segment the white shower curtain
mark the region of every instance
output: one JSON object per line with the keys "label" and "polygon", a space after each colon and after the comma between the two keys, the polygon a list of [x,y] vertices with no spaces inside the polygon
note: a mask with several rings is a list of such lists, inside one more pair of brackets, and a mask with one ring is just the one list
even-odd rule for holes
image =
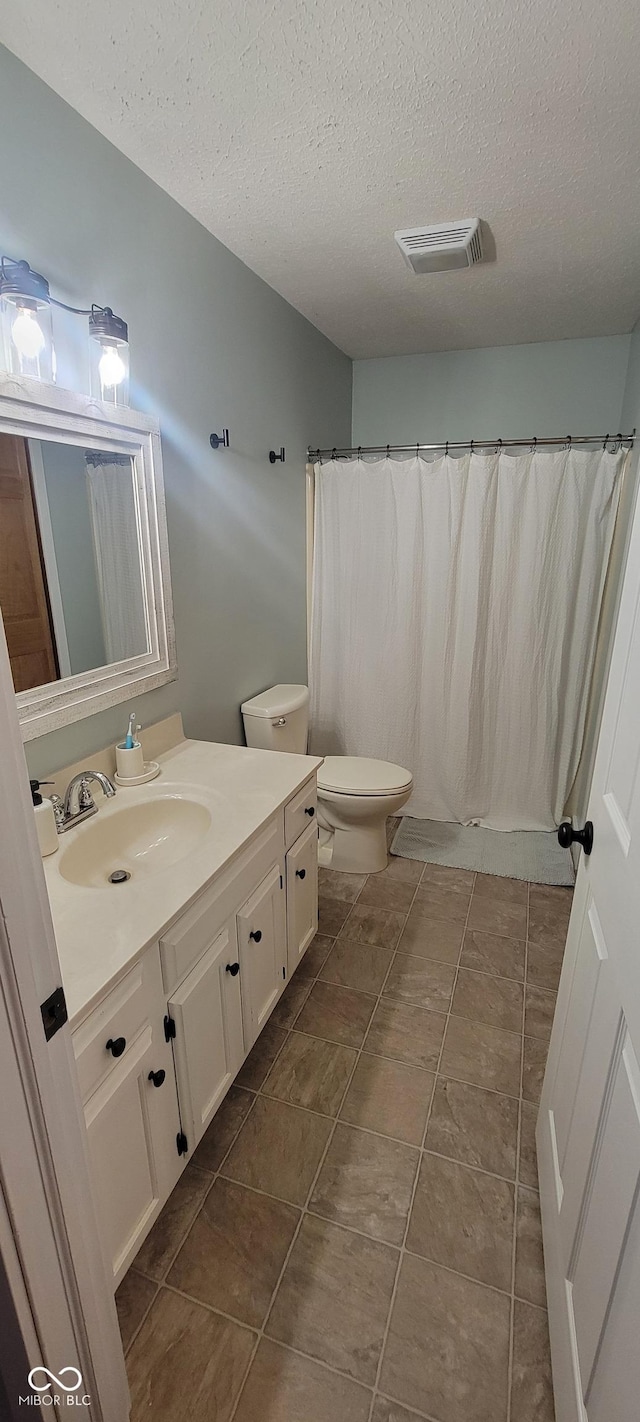
{"label": "white shower curtain", "polygon": [[100,606],[107,665],[145,653],[149,649],[146,614],[143,595],[138,528],[134,491],[131,456],[103,453],[99,451],[85,451],[88,496]]}
{"label": "white shower curtain", "polygon": [[333,461],[316,466],[316,486],[311,663],[311,745],[314,753],[373,756],[399,763],[413,772],[414,789],[405,814],[501,829],[551,829],[561,818],[579,761],[601,599],[615,517],[623,454],[572,450],[477,454],[460,457]]}

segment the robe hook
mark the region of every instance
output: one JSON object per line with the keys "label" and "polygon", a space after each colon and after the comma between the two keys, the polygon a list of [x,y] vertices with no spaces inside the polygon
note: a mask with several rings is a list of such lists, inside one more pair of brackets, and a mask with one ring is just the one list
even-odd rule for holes
{"label": "robe hook", "polygon": [[278,461],[285,462],[285,447],[281,446],[279,454],[273,449],[269,451],[269,460],[271,464],[275,464]]}

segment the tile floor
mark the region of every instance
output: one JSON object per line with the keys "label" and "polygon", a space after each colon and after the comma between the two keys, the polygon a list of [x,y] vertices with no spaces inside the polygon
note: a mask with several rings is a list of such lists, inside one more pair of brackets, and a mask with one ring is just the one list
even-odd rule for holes
{"label": "tile floor", "polygon": [[368,878],[321,871],[320,932],[117,1293],[136,1422],[374,1422],[553,1422],[534,1136],[535,1119],[570,907],[570,892],[392,858],[388,870]]}

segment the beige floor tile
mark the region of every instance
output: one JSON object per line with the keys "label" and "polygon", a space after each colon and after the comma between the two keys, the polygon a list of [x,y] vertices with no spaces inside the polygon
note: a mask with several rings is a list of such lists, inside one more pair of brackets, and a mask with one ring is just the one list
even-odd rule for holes
{"label": "beige floor tile", "polygon": [[262,1090],[268,1095],[331,1116],[337,1114],[356,1059],[355,1050],[298,1033],[292,1033],[266,1079]]}
{"label": "beige floor tile", "polygon": [[572,890],[553,886],[531,885],[530,897],[529,936],[530,943],[538,946],[564,948],[572,901]]}
{"label": "beige floor tile", "polygon": [[539,1196],[536,1191],[520,1186],[518,1192],[516,1238],[515,1294],[520,1298],[530,1303],[546,1308],[546,1294]]}
{"label": "beige floor tile", "polygon": [[330,897],[319,891],[319,916],[318,931],[324,936],[335,937],[348,917],[352,907],[352,902]]}
{"label": "beige floor tile", "polygon": [[291,1028],[310,992],[313,985],[313,979],[301,978],[296,974],[289,982],[271,1015],[269,1021],[272,1026],[282,1030]]}
{"label": "beige floor tile", "polygon": [[548,1051],[548,1042],[541,1039],[524,1036],[522,1092],[524,1099],[537,1105],[540,1099]]}
{"label": "beige floor tile", "polygon": [[478,896],[521,906],[527,906],[528,894],[528,886],[527,881],[489,874],[477,873],[474,890]]}
{"label": "beige floor tile", "polygon": [[476,876],[474,871],[451,867],[433,863],[425,863],[421,882],[423,887],[441,888],[452,894],[461,894],[470,897],[474,884]]}
{"label": "beige floor tile", "polygon": [[403,880],[417,885],[422,877],[424,869],[424,862],[399,856],[391,855],[387,867],[375,875],[375,879],[383,879]]}
{"label": "beige floor tile", "polygon": [[559,983],[564,952],[564,941],[555,943],[537,944],[529,942],[527,957],[527,984],[556,992]]}
{"label": "beige floor tile", "polygon": [[375,1238],[397,1245],[402,1244],[419,1156],[418,1151],[406,1145],[344,1125],[338,1124],[311,1198],[309,1209],[329,1220],[358,1230]]}
{"label": "beige floor tile", "polygon": [[426,1149],[512,1180],[515,1176],[517,1146],[518,1102],[513,1098],[443,1077],[437,1079],[425,1143]]}
{"label": "beige floor tile", "polygon": [[521,983],[460,968],[450,1010],[456,1015],[516,1033],[522,1032],[523,1012],[523,987]]}
{"label": "beige floor tile", "polygon": [[510,1302],[507,1296],[408,1254],[403,1260],[380,1377],[380,1390],[442,1422],[506,1422]]}
{"label": "beige floor tile", "polygon": [[251,1326],[260,1327],[263,1322],[300,1217],[299,1211],[291,1206],[218,1177],[171,1269],[168,1278],[169,1285],[194,1298]]}
{"label": "beige floor tile", "polygon": [[441,919],[448,923],[456,923],[463,927],[468,913],[471,894],[470,888],[462,890],[439,883],[425,873],[417,892],[414,907],[421,909],[430,919]]}
{"label": "beige floor tile", "polygon": [[211,1175],[190,1163],[179,1180],[136,1258],[136,1268],[148,1277],[158,1282],[163,1279],[172,1260],[188,1231],[211,1185]]}
{"label": "beige floor tile", "polygon": [[424,1153],[413,1203],[406,1247],[412,1252],[506,1292],[510,1291],[513,1235],[514,1187],[510,1183],[453,1161]]}
{"label": "beige floor tile", "polygon": [[297,976],[312,978],[318,976],[326,959],[334,946],[334,939],[318,933],[306,951],[296,971]]}
{"label": "beige floor tile", "polygon": [[403,914],[407,913],[413,900],[416,889],[416,885],[408,881],[397,878],[386,878],[385,871],[380,875],[370,875],[358,898],[359,905],[366,905],[399,912]]}
{"label": "beige floor tile", "polygon": [[320,867],[318,877],[320,894],[326,897],[352,903],[357,899],[368,877],[364,874],[351,874]]}
{"label": "beige floor tile", "polygon": [[516,1299],[514,1318],[513,1367],[511,1401],[511,1422],[554,1422],[555,1416],[553,1396],[547,1313],[543,1310]]}
{"label": "beige floor tile", "polygon": [[526,895],[523,901],[512,901],[505,894],[505,890],[494,890],[493,886],[498,882],[506,884],[511,881],[492,881],[492,889],[480,890],[474,889],[467,925],[467,929],[515,939],[525,939],[527,930],[527,910]]}
{"label": "beige floor tile", "polygon": [[127,1366],[131,1396],[131,1422],[194,1422],[228,1422],[240,1389],[255,1341],[255,1334],[246,1328],[165,1289],[161,1289],[128,1355]]}
{"label": "beige floor tile", "polygon": [[506,938],[472,929],[467,931],[464,937],[460,965],[466,968],[520,981],[525,977],[525,943],[521,940]]}
{"label": "beige floor tile", "polygon": [[330,1120],[283,1102],[261,1095],[239,1134],[224,1165],[224,1176],[296,1205],[304,1204],[332,1128]]}
{"label": "beige floor tile", "polygon": [[253,1104],[255,1097],[252,1093],[233,1084],[193,1155],[191,1163],[198,1167],[213,1172],[217,1170]]}
{"label": "beige floor tile", "polygon": [[435,1070],[438,1063],[447,1017],[440,1013],[435,1013],[384,997],[379,1003],[373,1016],[364,1045],[364,1051],[385,1056],[419,1067]]}
{"label": "beige floor tile", "polygon": [[448,1012],[455,979],[455,968],[451,965],[397,952],[383,990],[383,996],[407,1002],[414,1006],[438,1012]]}
{"label": "beige floor tile", "polygon": [[353,907],[348,920],[341,930],[340,937],[346,937],[375,946],[390,949],[395,947],[405,923],[405,914],[389,911],[356,903]]}
{"label": "beige floor tile", "polygon": [[409,954],[452,964],[456,964],[459,958],[463,935],[463,923],[451,922],[433,917],[428,909],[421,903],[417,903],[410,911],[398,944],[398,952]]}
{"label": "beige floor tile", "polygon": [[419,1422],[421,1415],[412,1410],[406,1408],[400,1404],[378,1394],[375,1401],[371,1417],[371,1422]]}
{"label": "beige floor tile", "polygon": [[270,1019],[263,1029],[236,1078],[236,1083],[254,1091],[258,1091],[277,1055],[287,1038],[287,1030],[278,1027]]}
{"label": "beige floor tile", "polygon": [[520,1148],[519,1177],[521,1183],[538,1190],[537,1154],[535,1135],[538,1111],[538,1106],[523,1099],[521,1107]]}
{"label": "beige floor tile", "polygon": [[375,996],[323,981],[316,980],[296,1020],[295,1027],[298,1031],[356,1048],[362,1045],[376,1002]]}
{"label": "beige floor tile", "polygon": [[125,1275],[116,1293],[115,1299],[123,1348],[127,1350],[136,1331],[140,1325],[156,1293],[157,1285],[145,1277],[132,1266]]}
{"label": "beige floor tile", "polygon": [[433,1074],[395,1061],[363,1054],[359,1061],[340,1113],[341,1120],[416,1145],[421,1143],[434,1085]]}
{"label": "beige floor tile", "polygon": [[378,948],[345,938],[336,941],[321,969],[319,975],[320,980],[359,990],[363,992],[379,994],[393,957],[393,950]]}
{"label": "beige floor tile", "polygon": [[371,1398],[371,1392],[359,1384],[330,1371],[322,1365],[292,1352],[269,1339],[262,1338],[251,1366],[235,1415],[235,1422],[367,1422]]}
{"label": "beige floor tile", "polygon": [[526,989],[525,1016],[525,1035],[532,1037],[536,1037],[549,1041],[555,1009],[556,997],[555,993],[528,984]]}
{"label": "beige floor tile", "polygon": [[516,1034],[456,1017],[451,1017],[448,1022],[440,1067],[442,1074],[515,1097],[519,1097],[522,1038]]}
{"label": "beige floor tile", "polygon": [[295,1242],[266,1325],[267,1335],[329,1364],[361,1382],[371,1384],[375,1379],[398,1261],[397,1251],[389,1246],[366,1238],[307,1214]]}

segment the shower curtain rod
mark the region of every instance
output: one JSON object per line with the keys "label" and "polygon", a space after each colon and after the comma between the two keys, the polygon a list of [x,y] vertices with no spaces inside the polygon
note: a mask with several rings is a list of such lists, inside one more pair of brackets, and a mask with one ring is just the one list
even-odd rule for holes
{"label": "shower curtain rod", "polygon": [[308,458],[312,460],[326,458],[347,458],[371,454],[413,453],[443,451],[469,449],[471,452],[493,446],[498,450],[514,447],[529,447],[533,450],[538,446],[564,446],[568,449],[576,445],[601,443],[604,449],[608,443],[631,448],[634,443],[636,432],[635,427],[631,434],[625,436],[619,433],[615,435],[597,436],[531,437],[527,439],[495,439],[463,441],[452,440],[433,444],[420,444],[365,446],[324,449],[308,449]]}

